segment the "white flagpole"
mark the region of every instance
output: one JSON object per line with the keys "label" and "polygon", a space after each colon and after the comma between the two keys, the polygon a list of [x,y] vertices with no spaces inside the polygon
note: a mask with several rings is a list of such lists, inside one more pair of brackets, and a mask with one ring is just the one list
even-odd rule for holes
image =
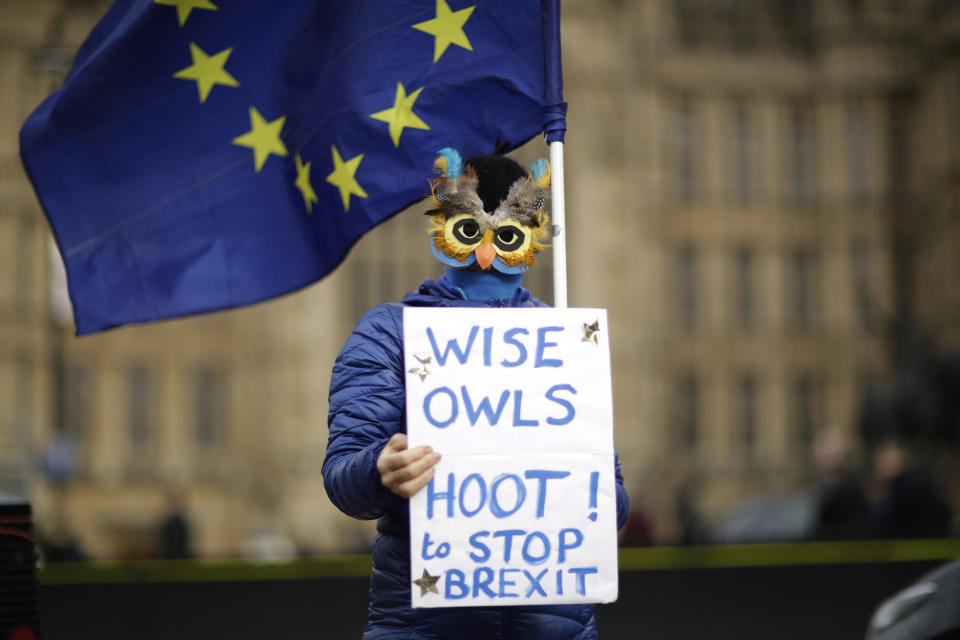
{"label": "white flagpole", "polygon": [[552,242],[554,308],[567,308],[566,236],[565,219],[563,145],[562,141],[549,142],[551,179],[551,221],[554,227],[554,235]]}

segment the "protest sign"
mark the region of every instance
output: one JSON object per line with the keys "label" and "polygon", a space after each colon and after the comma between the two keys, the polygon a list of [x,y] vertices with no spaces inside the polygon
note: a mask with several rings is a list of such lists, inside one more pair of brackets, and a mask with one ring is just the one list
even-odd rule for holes
{"label": "protest sign", "polygon": [[410,447],[427,444],[443,455],[431,482],[410,500],[412,607],[433,607],[610,602],[617,598],[616,503],[610,358],[605,309],[500,309],[407,307],[403,310],[407,430]]}

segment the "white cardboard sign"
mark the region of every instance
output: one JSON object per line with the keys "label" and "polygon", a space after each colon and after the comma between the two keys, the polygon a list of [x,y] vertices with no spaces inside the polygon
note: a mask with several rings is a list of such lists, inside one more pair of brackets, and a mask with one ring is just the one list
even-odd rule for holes
{"label": "white cardboard sign", "polygon": [[611,602],[617,598],[616,504],[610,358],[605,309],[531,309],[421,308],[403,309],[407,430],[410,447],[428,444],[443,455],[429,484],[410,500],[411,598],[413,607],[436,607]]}

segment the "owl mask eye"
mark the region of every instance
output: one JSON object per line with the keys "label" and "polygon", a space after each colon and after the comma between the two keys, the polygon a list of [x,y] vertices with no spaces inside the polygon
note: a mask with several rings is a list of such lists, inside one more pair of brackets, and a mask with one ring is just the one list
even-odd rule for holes
{"label": "owl mask eye", "polygon": [[435,256],[449,266],[468,266],[474,263],[476,259],[474,252],[482,241],[484,236],[479,223],[473,215],[461,213],[448,218],[440,214],[432,217],[431,246]]}
{"label": "owl mask eye", "polygon": [[458,241],[467,245],[475,244],[481,241],[482,237],[479,224],[473,218],[462,218],[453,222],[450,226],[450,234]]}
{"label": "owl mask eye", "polygon": [[494,236],[494,244],[500,252],[513,252],[522,248],[525,243],[527,235],[520,229],[511,225],[499,227]]}

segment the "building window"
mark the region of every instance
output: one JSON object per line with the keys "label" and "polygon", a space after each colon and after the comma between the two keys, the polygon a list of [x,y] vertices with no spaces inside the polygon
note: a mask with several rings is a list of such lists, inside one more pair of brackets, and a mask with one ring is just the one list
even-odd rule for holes
{"label": "building window", "polygon": [[682,49],[690,49],[694,48],[698,45],[701,36],[698,27],[700,24],[698,8],[698,3],[694,0],[674,0],[674,16],[676,25],[677,38]]}
{"label": "building window", "polygon": [[13,428],[15,441],[19,442],[22,447],[29,441],[32,423],[34,419],[33,404],[33,398],[35,390],[30,360],[15,356],[10,363],[14,377],[12,386],[14,395],[12,405]]}
{"label": "building window", "polygon": [[744,2],[740,0],[673,0],[674,18],[678,43],[682,49],[737,50],[747,50],[755,47],[758,39],[756,14],[758,7],[756,2]]}
{"label": "building window", "polygon": [[870,252],[866,241],[859,239],[853,242],[851,250],[853,298],[855,306],[855,312],[860,328],[865,331],[870,331],[875,327],[876,314],[875,301],[872,294],[872,283],[870,257]]}
{"label": "building window", "polygon": [[846,146],[847,150],[849,185],[849,196],[851,205],[858,208],[866,205],[869,199],[869,172],[870,152],[869,129],[866,114],[865,102],[861,99],[856,99],[848,103],[847,108]]}
{"label": "building window", "polygon": [[737,104],[734,110],[733,135],[732,146],[734,154],[734,162],[736,193],[738,201],[744,205],[756,200],[757,191],[759,166],[755,159],[756,152],[758,147],[755,137],[755,128],[750,120],[746,107],[742,104]]}
{"label": "building window", "polygon": [[680,377],[677,381],[675,415],[675,436],[681,447],[689,451],[695,450],[698,442],[700,431],[700,396],[699,381],[694,373],[688,372]]}
{"label": "building window", "polygon": [[18,314],[28,315],[32,312],[30,296],[32,292],[37,290],[37,284],[32,281],[33,274],[32,263],[38,249],[33,245],[34,233],[34,226],[32,220],[26,217],[19,220],[19,237],[17,244],[15,283],[15,308]]}
{"label": "building window", "polygon": [[756,320],[755,299],[755,284],[754,253],[752,249],[745,247],[741,247],[736,252],[734,262],[734,302],[735,324],[741,331],[748,332],[754,329]]}
{"label": "building window", "polygon": [[204,449],[211,449],[222,443],[226,437],[226,422],[227,398],[226,383],[223,375],[218,372],[208,369],[201,369],[196,374],[194,380],[196,435],[197,444]]}
{"label": "building window", "polygon": [[[951,73],[952,82],[945,92],[946,96],[947,123],[944,127],[949,129],[953,135],[953,144],[951,147],[953,154],[951,159],[955,161],[960,154],[960,65],[956,65],[953,69]],[[904,126],[909,128],[909,123]]]}
{"label": "building window", "polygon": [[881,386],[880,376],[874,371],[866,365],[861,365],[858,369],[856,375],[856,387],[857,391],[856,404],[857,410],[862,413],[865,405],[869,399],[873,398]]}
{"label": "building window", "polygon": [[787,274],[788,280],[786,289],[788,297],[788,302],[787,306],[789,327],[794,330],[804,332],[812,330],[816,326],[819,307],[817,303],[818,291],[818,263],[816,254],[808,249],[796,249],[790,253]]}
{"label": "building window", "polygon": [[152,428],[153,422],[151,377],[148,369],[137,367],[130,370],[128,374],[129,414],[130,442],[132,454],[137,457],[145,456],[149,454],[152,443]]}
{"label": "building window", "polygon": [[697,186],[696,181],[695,118],[690,98],[685,96],[678,100],[675,113],[675,141],[674,146],[677,196],[680,201],[687,203],[693,201],[696,195]]}
{"label": "building window", "polygon": [[377,299],[373,304],[379,304],[385,301],[390,301],[398,299],[406,292],[397,280],[402,267],[396,261],[397,256],[391,256],[388,249],[384,249],[384,252],[380,256],[380,261],[378,265],[378,294]]}
{"label": "building window", "polygon": [[90,372],[86,366],[67,366],[62,372],[59,424],[72,438],[79,447],[83,448],[85,441],[89,436],[90,402],[92,388]]}
{"label": "building window", "polygon": [[373,278],[369,277],[372,270],[370,266],[362,256],[358,256],[359,259],[355,260],[352,265],[350,283],[349,281],[347,295],[350,303],[351,315],[348,319],[351,324],[357,323],[364,313],[372,307],[371,301],[375,297],[370,293],[373,286]]}
{"label": "building window", "polygon": [[795,442],[803,454],[803,459],[808,461],[813,440],[816,432],[823,425],[823,400],[824,386],[821,378],[807,371],[799,374],[794,378],[790,395],[788,423]]}
{"label": "building window", "polygon": [[807,54],[811,53],[813,48],[813,18],[814,4],[806,0],[773,0],[769,4],[772,22],[778,32],[777,34],[780,45],[788,51]]}
{"label": "building window", "polygon": [[734,402],[735,411],[734,422],[743,450],[748,459],[753,457],[757,436],[757,384],[755,376],[751,373],[742,374],[737,382],[736,395]]}
{"label": "building window", "polygon": [[787,206],[806,208],[814,205],[815,183],[815,128],[813,107],[805,103],[798,103],[791,106],[788,113],[784,166],[786,170],[783,179],[783,188]]}
{"label": "building window", "polygon": [[[440,264],[438,261],[435,265],[426,266],[420,262],[408,261],[404,267],[403,282],[407,291],[411,290],[416,291],[422,280],[429,275],[431,275]],[[531,277],[535,275],[539,275],[540,269],[538,268],[527,273],[525,277],[525,287],[530,288],[529,282]]]}
{"label": "building window", "polygon": [[683,330],[690,331],[696,326],[698,313],[697,302],[697,272],[696,255],[692,246],[687,245],[678,249],[676,259],[676,271],[677,279],[676,286],[678,309],[677,307],[679,325]]}
{"label": "building window", "polygon": [[18,429],[14,403],[17,397],[18,391],[15,387],[16,380],[20,377],[11,360],[3,359],[0,363],[0,467],[14,455],[18,452]]}
{"label": "building window", "polygon": [[524,287],[528,289],[537,298],[551,306],[553,305],[553,267],[552,252],[548,251],[540,254],[537,263],[537,268],[528,272],[524,279]]}
{"label": "building window", "polygon": [[[910,137],[912,133],[913,121],[913,108],[910,95],[902,92],[891,95],[888,102],[889,108],[889,124],[887,132],[889,143],[889,151],[886,156],[889,166],[886,172],[887,182],[889,186],[892,204],[901,208],[908,199],[909,177],[913,170],[913,159],[914,155],[911,151]],[[953,149],[960,149],[960,146],[954,146]],[[956,120],[960,124],[960,116]],[[958,126],[958,135],[960,132],[960,126]],[[957,140],[960,144],[960,134]]]}

